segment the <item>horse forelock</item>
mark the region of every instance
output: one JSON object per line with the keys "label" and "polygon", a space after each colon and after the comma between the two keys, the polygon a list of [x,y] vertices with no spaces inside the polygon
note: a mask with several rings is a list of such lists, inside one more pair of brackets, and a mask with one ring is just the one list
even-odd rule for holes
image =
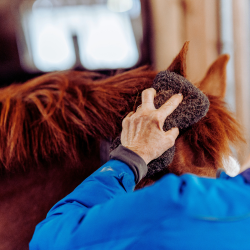
{"label": "horse forelock", "polygon": [[97,138],[104,138],[113,137],[119,133],[121,120],[128,110],[131,110],[138,95],[144,89],[150,87],[156,74],[145,67],[141,67],[109,78],[97,73],[89,72],[60,72],[47,74],[22,84],[14,84],[0,90],[0,158],[1,170],[15,171],[21,169],[28,169],[31,163],[39,163],[56,159],[63,159],[64,156],[70,158],[73,162],[78,160],[79,153],[79,144],[82,141],[87,141],[89,136]]}

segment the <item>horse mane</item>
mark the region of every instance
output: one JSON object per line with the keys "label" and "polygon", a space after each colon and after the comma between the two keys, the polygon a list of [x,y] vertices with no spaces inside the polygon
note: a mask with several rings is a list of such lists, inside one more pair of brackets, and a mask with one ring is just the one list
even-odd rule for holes
{"label": "horse mane", "polygon": [[0,94],[0,171],[14,172],[18,170],[26,170],[33,164],[39,165],[42,162],[49,162],[53,159],[62,159],[66,156],[73,162],[78,161],[79,151],[79,142],[88,140],[88,136],[99,138],[115,137],[121,129],[121,121],[126,112],[130,111],[136,101],[137,96],[141,93],[143,89],[150,87],[155,76],[156,72],[149,70],[147,66],[132,70],[108,78],[101,74],[92,72],[78,72],[74,71],[50,73],[29,81],[23,84],[14,84],[1,89]]}

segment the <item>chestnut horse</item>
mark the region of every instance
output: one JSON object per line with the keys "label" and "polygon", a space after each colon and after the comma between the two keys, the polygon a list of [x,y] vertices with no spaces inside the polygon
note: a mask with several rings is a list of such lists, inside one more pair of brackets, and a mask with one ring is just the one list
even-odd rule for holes
{"label": "chestnut horse", "polygon": [[[140,103],[140,95],[143,90],[150,87],[157,72],[149,70],[146,66],[107,78],[100,74],[89,72],[62,72],[48,74],[22,84],[12,85],[2,89],[0,93],[0,202],[0,250],[7,250],[27,249],[36,224],[45,218],[46,214],[55,203],[72,191],[75,187],[100,166],[99,151],[99,139],[106,138],[114,138],[121,132],[121,122],[124,116]],[[231,156],[230,145],[237,147],[244,140],[241,134],[239,125],[228,110],[223,100],[226,87],[226,65],[229,57],[225,55],[218,58],[208,71],[203,80],[196,85],[207,95],[210,101],[210,108],[206,116],[179,136],[176,142],[176,152],[173,162],[164,173],[160,173],[157,178],[166,173],[171,172],[178,175],[188,172],[204,176],[215,176],[216,169],[223,166],[223,159]],[[186,55],[189,43],[185,43],[183,48],[168,69],[186,77]],[[138,188],[151,184],[154,180],[144,179],[139,183]]]}

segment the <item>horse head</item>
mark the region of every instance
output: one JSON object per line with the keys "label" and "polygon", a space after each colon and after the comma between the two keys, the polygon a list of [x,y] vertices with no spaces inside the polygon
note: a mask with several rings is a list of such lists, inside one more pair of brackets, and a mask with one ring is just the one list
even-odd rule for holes
{"label": "horse head", "polygon": [[[230,162],[233,162],[231,147],[238,149],[241,143],[245,142],[240,124],[236,120],[232,112],[230,112],[224,100],[226,89],[226,66],[230,56],[225,54],[218,57],[209,68],[202,80],[193,84],[206,94],[210,102],[210,106],[207,114],[199,121],[180,134],[176,141],[175,145],[176,149],[173,161],[163,172],[153,179],[147,179],[145,178],[138,184],[137,189],[153,183],[157,179],[167,173],[172,173],[179,175],[186,173],[192,173],[201,176],[215,177],[218,168],[223,168],[231,175],[236,175],[239,169],[232,168]],[[180,52],[168,68],[168,70],[187,77],[186,63],[186,59],[188,48],[188,42],[186,42]]]}

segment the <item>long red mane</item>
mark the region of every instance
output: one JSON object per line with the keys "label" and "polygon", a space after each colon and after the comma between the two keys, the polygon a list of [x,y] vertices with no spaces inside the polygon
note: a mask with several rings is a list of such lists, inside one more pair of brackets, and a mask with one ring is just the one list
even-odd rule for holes
{"label": "long red mane", "polygon": [[100,74],[89,72],[61,72],[48,74],[22,84],[17,84],[1,89],[0,94],[0,166],[2,171],[6,170],[13,171],[21,169],[27,169],[31,164],[49,161],[52,159],[62,159],[66,156],[70,158],[73,162],[78,159],[79,149],[77,145],[82,140],[86,141],[88,136],[92,136],[96,138],[102,138],[113,137],[118,134],[121,127],[121,122],[122,118],[133,106],[137,97],[143,89],[147,88],[151,85],[156,73],[144,67],[137,69],[108,78]]}

